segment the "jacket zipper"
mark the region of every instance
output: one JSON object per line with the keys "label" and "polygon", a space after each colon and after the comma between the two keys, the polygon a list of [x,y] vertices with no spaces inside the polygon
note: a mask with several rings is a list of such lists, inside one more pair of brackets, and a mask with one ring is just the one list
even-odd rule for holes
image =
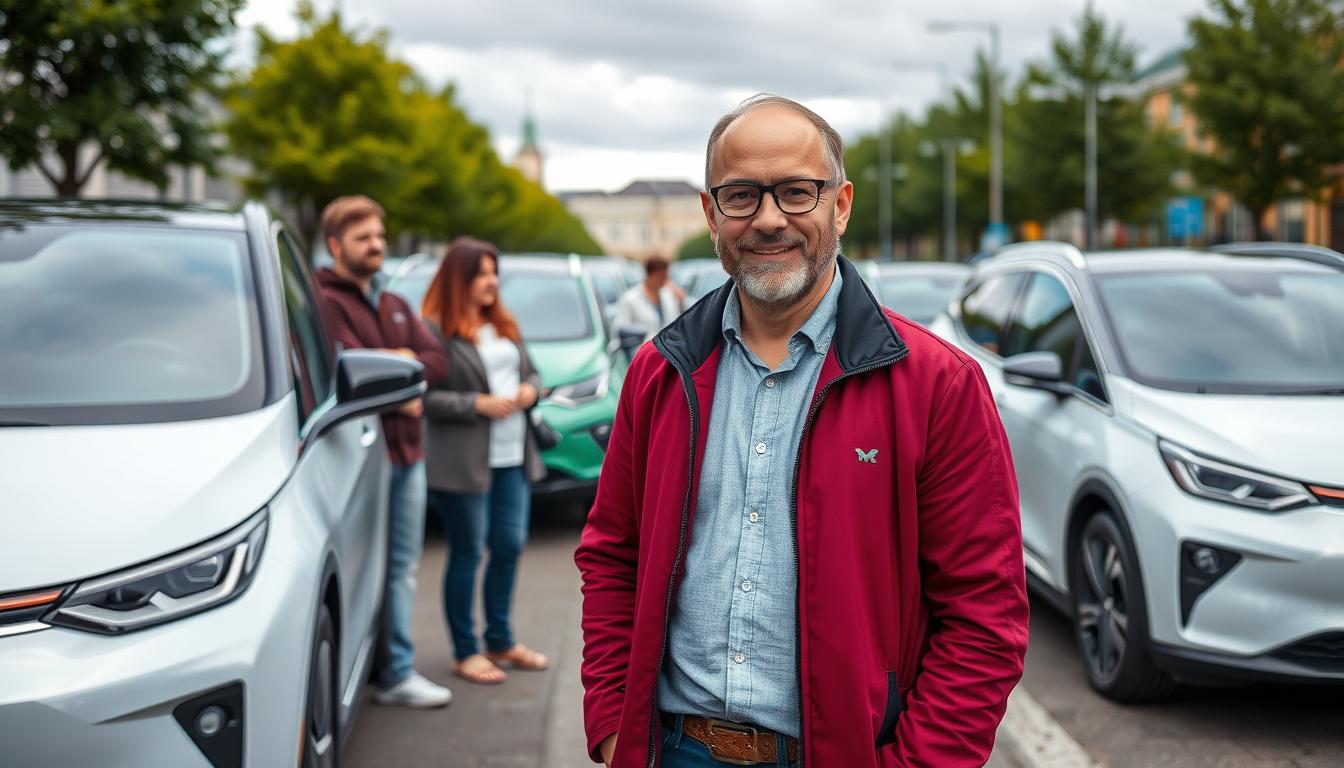
{"label": "jacket zipper", "polygon": [[[798,508],[797,495],[803,445],[817,414],[831,387],[845,379],[897,363],[908,354],[908,350],[903,350],[896,355],[868,366],[843,373],[827,382],[819,392],[809,411],[800,436],[798,450],[796,454],[790,495],[791,503],[791,521],[794,533],[792,544],[796,577],[795,582],[795,668],[797,672],[799,711],[799,731],[801,745],[803,732],[804,707],[801,648],[801,568],[798,550]],[[798,768],[805,766],[805,750],[799,749]]]}
{"label": "jacket zipper", "polygon": [[698,438],[698,404],[692,395],[693,383],[688,375],[682,372],[683,387],[691,419],[688,477],[681,516],[677,551],[672,567],[668,584],[663,626],[663,638],[653,683],[652,710],[650,714],[650,723],[647,767],[654,768],[655,763],[657,731],[659,721],[658,712],[657,688],[669,641],[670,621],[675,585],[680,563],[683,556],[689,521],[689,509],[692,487],[694,483],[696,454]]}

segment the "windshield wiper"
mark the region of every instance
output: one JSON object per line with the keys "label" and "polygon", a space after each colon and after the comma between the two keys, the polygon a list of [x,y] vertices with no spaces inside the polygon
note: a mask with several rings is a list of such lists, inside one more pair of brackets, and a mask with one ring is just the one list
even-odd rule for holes
{"label": "windshield wiper", "polygon": [[43,422],[20,420],[0,420],[0,428],[7,427],[48,427],[53,424]]}
{"label": "windshield wiper", "polygon": [[1266,393],[1272,395],[1301,396],[1306,395],[1344,395],[1344,387],[1334,387],[1333,386],[1310,389],[1279,391],[1274,391]]}

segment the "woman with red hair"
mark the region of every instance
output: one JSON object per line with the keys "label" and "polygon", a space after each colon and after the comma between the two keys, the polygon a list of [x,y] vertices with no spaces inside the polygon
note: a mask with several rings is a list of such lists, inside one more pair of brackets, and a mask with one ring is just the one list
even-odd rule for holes
{"label": "woman with red hair", "polygon": [[[525,412],[539,400],[540,380],[524,347],[516,320],[499,299],[498,250],[490,243],[459,236],[449,246],[422,304],[423,318],[445,348],[449,361],[449,376],[425,396],[426,435],[425,448],[430,502],[439,516],[450,550],[443,586],[444,609],[457,659],[455,674],[473,683],[494,684],[506,679],[502,666],[528,670],[546,669],[546,657],[513,640],[510,612],[518,560],[527,539],[531,483],[545,474]],[[487,547],[490,552],[482,590],[485,615],[484,653],[478,643],[473,616],[477,573]]]}

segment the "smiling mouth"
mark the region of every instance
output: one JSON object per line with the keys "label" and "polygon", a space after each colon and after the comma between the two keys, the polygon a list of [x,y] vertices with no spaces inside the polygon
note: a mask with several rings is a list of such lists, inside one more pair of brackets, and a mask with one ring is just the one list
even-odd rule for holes
{"label": "smiling mouth", "polygon": [[751,248],[747,249],[750,253],[761,256],[771,256],[780,255],[788,252],[794,250],[796,246],[790,245],[782,246],[767,248]]}

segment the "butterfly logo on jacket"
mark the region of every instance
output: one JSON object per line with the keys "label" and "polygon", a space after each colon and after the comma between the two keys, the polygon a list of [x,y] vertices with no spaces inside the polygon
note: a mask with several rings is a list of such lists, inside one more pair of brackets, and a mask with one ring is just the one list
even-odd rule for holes
{"label": "butterfly logo on jacket", "polygon": [[865,463],[876,464],[876,457],[879,449],[872,449],[866,452],[859,448],[855,448],[859,463]]}

